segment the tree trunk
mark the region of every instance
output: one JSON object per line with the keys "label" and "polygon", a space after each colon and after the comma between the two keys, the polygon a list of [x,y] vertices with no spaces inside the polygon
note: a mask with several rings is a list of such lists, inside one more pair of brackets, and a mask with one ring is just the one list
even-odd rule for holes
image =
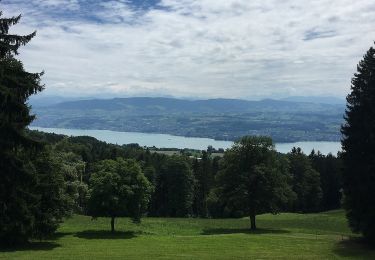
{"label": "tree trunk", "polygon": [[111,232],[114,233],[115,231],[115,217],[111,217]]}
{"label": "tree trunk", "polygon": [[256,230],[256,218],[255,214],[251,214],[250,216],[251,230]]}

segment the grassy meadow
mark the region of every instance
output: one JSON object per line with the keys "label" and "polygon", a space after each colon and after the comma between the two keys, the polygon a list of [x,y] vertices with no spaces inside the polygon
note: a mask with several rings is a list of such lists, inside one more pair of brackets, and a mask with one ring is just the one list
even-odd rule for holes
{"label": "grassy meadow", "polygon": [[117,219],[116,226],[117,232],[113,234],[109,231],[110,227],[110,220],[103,217],[92,221],[90,217],[76,215],[63,223],[54,237],[46,241],[35,241],[29,245],[17,248],[0,248],[0,259],[146,259],[292,259],[375,259],[375,251],[358,242],[358,238],[348,230],[343,210],[314,214],[298,214],[286,213],[275,215],[266,214],[258,216],[257,221],[258,230],[254,232],[249,231],[249,218],[237,219],[152,218],[143,218],[141,225],[134,224],[127,218]]}

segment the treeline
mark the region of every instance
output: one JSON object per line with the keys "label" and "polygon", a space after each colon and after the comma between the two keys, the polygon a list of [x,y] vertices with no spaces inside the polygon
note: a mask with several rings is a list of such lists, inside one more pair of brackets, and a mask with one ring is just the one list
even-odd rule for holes
{"label": "treeline", "polygon": [[[258,163],[258,159],[250,158],[256,155],[257,151],[240,151],[236,153],[235,148],[230,149],[225,152],[223,157],[215,156],[210,148],[206,151],[202,151],[200,157],[189,156],[182,151],[181,155],[170,156],[163,154],[152,152],[135,144],[120,146],[99,141],[91,137],[69,137],[32,131],[30,135],[33,139],[47,143],[49,154],[55,161],[60,163],[59,167],[55,168],[64,171],[65,178],[71,188],[75,190],[75,211],[84,214],[88,214],[90,210],[87,206],[92,188],[92,178],[100,172],[105,175],[105,168],[99,166],[105,163],[112,163],[116,168],[116,163],[131,160],[140,170],[150,184],[147,188],[150,192],[147,206],[144,212],[149,216],[172,217],[241,217],[249,215],[246,209],[241,206],[226,200],[229,196],[223,188],[232,180],[241,175],[241,169],[235,169],[240,164],[248,164],[249,170]],[[278,210],[304,213],[321,211],[339,208],[341,204],[341,189],[342,185],[341,166],[341,158],[330,154],[326,155],[313,151],[309,155],[305,155],[300,148],[294,148],[289,154],[282,154],[271,151],[272,160],[265,165],[275,164],[275,174],[283,176],[284,180],[278,180],[272,187],[281,188],[288,191],[282,202],[277,205]],[[256,137],[243,137],[242,141],[250,138],[255,143],[260,141]],[[257,200],[268,197],[267,190],[265,194],[257,195]],[[247,180],[246,175],[242,181],[244,185],[252,180]],[[248,158],[240,158],[247,153]],[[236,196],[242,196],[240,191]],[[238,201],[244,198],[234,198]],[[127,215],[125,211],[121,215]]]}

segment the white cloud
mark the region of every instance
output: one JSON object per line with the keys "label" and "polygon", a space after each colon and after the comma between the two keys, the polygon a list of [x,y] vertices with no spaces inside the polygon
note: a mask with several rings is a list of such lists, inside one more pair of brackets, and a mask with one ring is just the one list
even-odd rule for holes
{"label": "white cloud", "polygon": [[103,1],[101,8],[94,9],[88,5],[79,4],[78,0],[65,1],[59,0],[34,0],[30,1],[8,0],[2,6],[9,16],[20,12],[24,14],[23,22],[14,29],[23,33],[37,29],[37,37],[28,45],[21,50],[21,58],[29,69],[35,71],[46,70],[44,78],[48,92],[56,94],[89,95],[105,92],[120,95],[173,95],[178,96],[251,98],[268,96],[307,95],[330,95],[343,96],[349,91],[350,80],[358,62],[375,38],[375,17],[373,12],[375,5],[367,0],[350,1],[344,0],[287,1],[207,0],[162,0],[157,9],[137,10],[127,1]]}

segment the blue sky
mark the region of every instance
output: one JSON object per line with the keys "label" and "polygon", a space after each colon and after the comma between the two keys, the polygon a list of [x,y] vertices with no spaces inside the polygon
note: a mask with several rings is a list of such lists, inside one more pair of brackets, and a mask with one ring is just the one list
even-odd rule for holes
{"label": "blue sky", "polygon": [[45,94],[52,95],[79,96],[165,96],[208,98],[220,97],[254,99],[269,97],[274,98],[301,95],[344,97],[349,91],[351,78],[358,62],[375,39],[375,2],[368,0],[314,0],[310,1],[246,0],[116,0],[107,1],[78,0],[3,0],[0,5],[6,17],[22,13],[23,17],[19,25],[13,27],[13,33],[27,33],[37,30],[37,35],[31,43],[21,49],[20,57],[29,71],[46,71],[43,80],[46,85]]}

